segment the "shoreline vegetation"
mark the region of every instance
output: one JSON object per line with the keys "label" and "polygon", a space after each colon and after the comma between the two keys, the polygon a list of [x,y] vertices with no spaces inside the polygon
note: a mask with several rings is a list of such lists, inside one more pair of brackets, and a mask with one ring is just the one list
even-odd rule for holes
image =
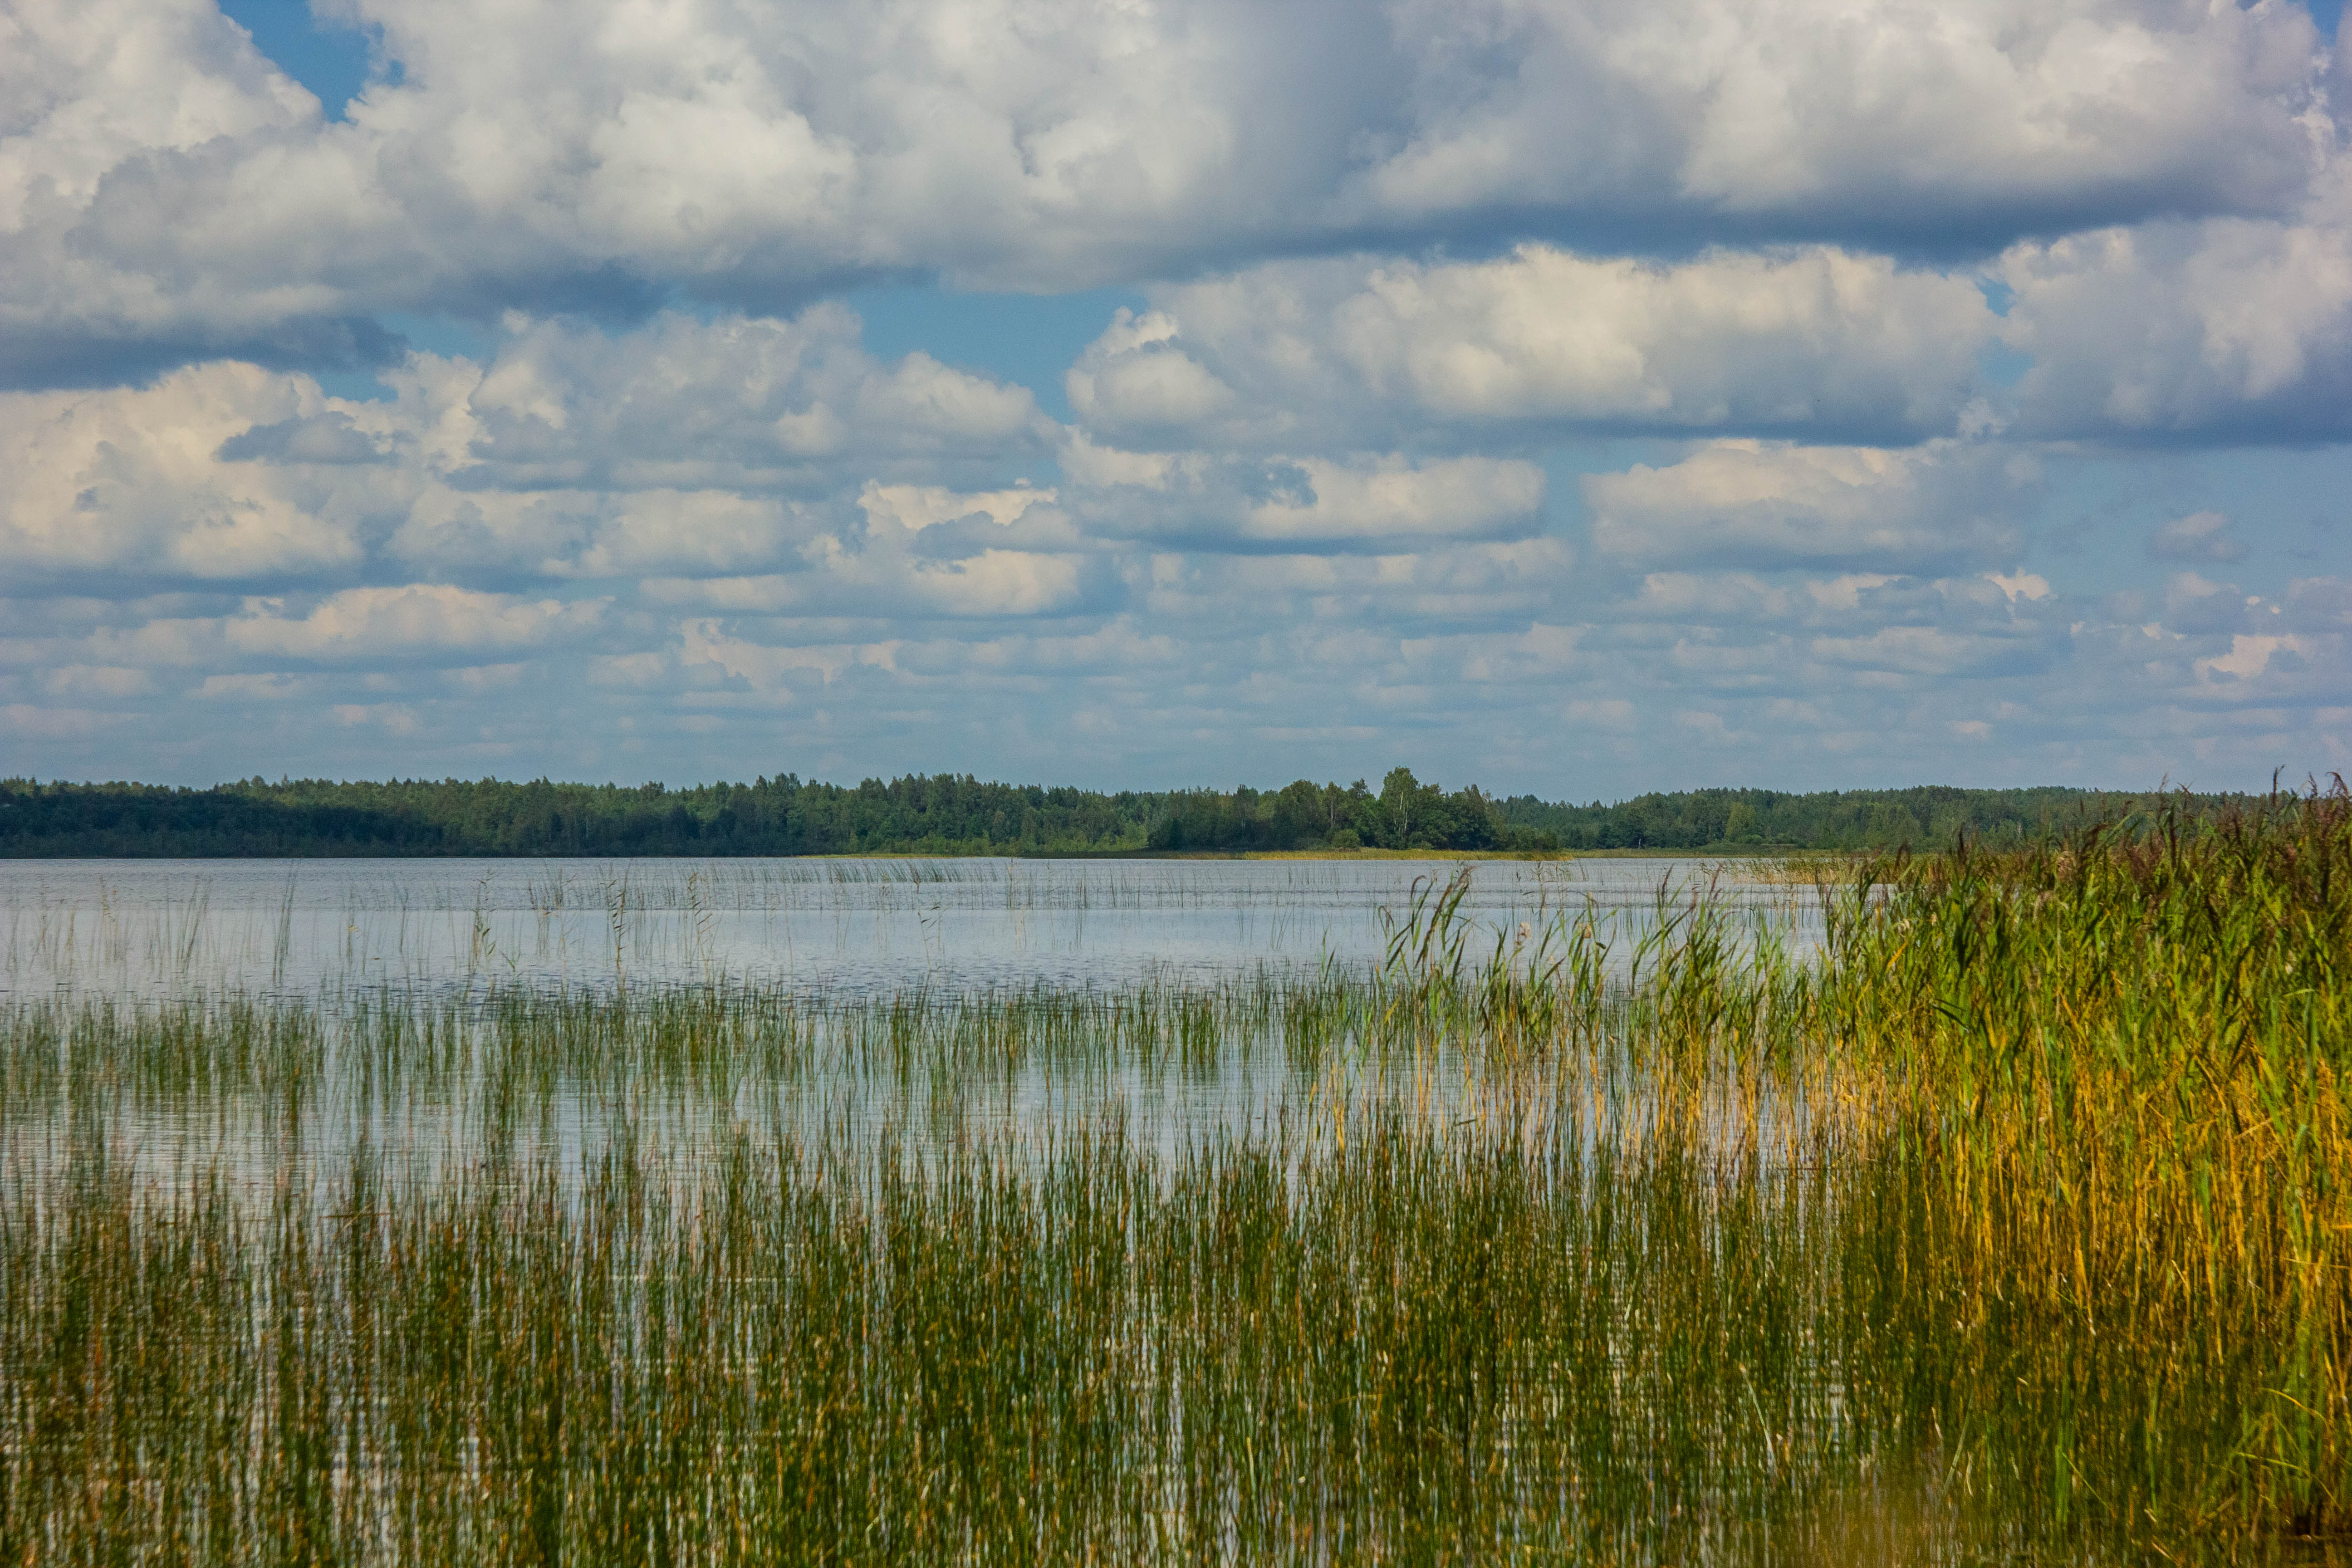
{"label": "shoreline vegetation", "polygon": [[2208,816],[2172,802],[2131,833],[2107,822],[2024,849],[1864,858],[1815,889],[1825,942],[1804,957],[1693,882],[1630,933],[1570,908],[1514,936],[1464,916],[1473,869],[1422,884],[1377,961],[1181,985],[845,999],[734,984],[83,1003],[45,994],[0,1018],[0,1561],[386,1563],[1121,1562],[2082,1564],[2341,1561],[2352,1514],[2352,800],[2336,787]]}
{"label": "shoreline vegetation", "polygon": [[1398,767],[1379,786],[1297,782],[1276,790],[1095,791],[1003,784],[945,774],[837,785],[792,776],[677,788],[478,780],[352,782],[250,779],[207,788],[0,779],[0,858],[761,857],[877,854],[1044,857],[1369,850],[1516,855],[1696,852],[1727,855],[1948,849],[1965,839],[1983,848],[2015,848],[2160,805],[2202,816],[2250,806],[2259,797],[2152,793],[2138,796],[2055,787],[1980,790],[1942,786],[1803,794],[1731,788],[1645,795],[1609,805],[1489,795],[1474,784],[1448,791]]}

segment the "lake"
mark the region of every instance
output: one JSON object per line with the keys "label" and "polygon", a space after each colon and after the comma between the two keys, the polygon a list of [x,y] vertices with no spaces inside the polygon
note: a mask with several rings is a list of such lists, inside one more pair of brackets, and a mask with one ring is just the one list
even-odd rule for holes
{"label": "lake", "polygon": [[[493,1142],[572,1173],[620,1127],[667,1166],[691,1173],[742,1127],[766,1146],[832,1134],[861,1143],[953,1126],[1047,1139],[1112,1118],[1163,1152],[1279,1118],[1315,1093],[1299,1077],[1287,1016],[1322,978],[1353,985],[1381,963],[1389,938],[1461,872],[1468,880],[1454,913],[1468,960],[1526,963],[1561,932],[1582,927],[1621,979],[1643,935],[1696,895],[1803,950],[1819,938],[1818,899],[1732,864],[1694,860],[804,858],[77,860],[0,862],[1,1003],[81,1031],[76,1074],[106,1088],[101,1121],[116,1163],[176,1187],[188,1172],[229,1172],[238,1192],[263,1194],[295,1167],[326,1180],[362,1144],[428,1174],[467,1165]],[[131,1036],[192,1006],[216,1023],[224,1010],[304,1008],[320,1034],[296,1109],[240,1070],[223,1092],[187,1093],[179,1072],[224,1050],[213,1034],[172,1048],[173,1061],[92,1072],[123,1003]],[[661,1061],[545,1066],[544,1040],[576,1036],[583,1016],[617,1034],[664,1033],[655,1016],[709,1000],[753,1017],[715,1029],[714,1070],[681,1076]],[[0,1126],[0,1146],[44,1165],[63,1157],[72,1106],[33,1093]],[[1042,1032],[1083,1040],[1077,1051],[972,1051],[969,1038]],[[512,1074],[519,1041],[535,1070],[525,1117],[490,1090]],[[418,1039],[452,1029],[453,1069],[420,1072]],[[1465,1080],[1450,1071],[1428,1089],[1439,1111],[1462,1099]]]}
{"label": "lake", "polygon": [[[1416,894],[1454,872],[1450,860],[1034,860],[977,858],[742,859],[55,860],[0,862],[1,994],[17,996],[326,995],[357,988],[587,987],[716,982],[788,988],[835,996],[1126,986],[1148,976],[1186,984],[1261,969],[1372,963]],[[1657,917],[1660,904],[1708,887],[1718,902],[1780,922],[1801,947],[1819,933],[1812,891],[1766,882],[1737,864],[1683,858],[1471,862],[1462,910],[1486,946],[1559,918],[1588,918],[1622,935],[1621,955]]]}

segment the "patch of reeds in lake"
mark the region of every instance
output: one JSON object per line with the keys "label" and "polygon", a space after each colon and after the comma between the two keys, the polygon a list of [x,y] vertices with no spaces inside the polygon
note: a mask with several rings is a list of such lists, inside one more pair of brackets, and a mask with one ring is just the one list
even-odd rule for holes
{"label": "patch of reeds in lake", "polygon": [[2345,970],[2352,956],[2352,805],[2338,790],[2219,824],[2175,823],[2025,853],[1874,862],[1827,889],[1828,945],[1806,959],[1698,892],[1665,902],[1626,951],[1581,916],[1494,933],[1463,920],[1463,883],[1427,889],[1375,964],[1184,985],[841,1000],[723,984],[262,1002],[18,1005],[0,1054],[0,1562],[2087,1562],[2309,1560],[2345,1538],[2352,1299]]}

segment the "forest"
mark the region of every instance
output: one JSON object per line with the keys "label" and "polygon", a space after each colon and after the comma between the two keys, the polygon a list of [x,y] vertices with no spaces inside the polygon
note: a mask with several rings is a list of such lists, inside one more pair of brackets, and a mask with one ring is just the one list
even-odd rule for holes
{"label": "forest", "polygon": [[[1754,847],[1850,850],[1948,848],[1961,837],[1991,847],[2012,847],[2042,840],[2122,810],[2134,796],[2054,786],[2000,789],[1923,786],[1904,789],[1805,793],[1721,788],[1642,795],[1612,805],[1551,804],[1526,795],[1501,802],[1501,817],[1516,827],[1550,833],[1567,848],[1633,850]],[[2239,796],[2187,796],[2194,810],[2209,812]]]}
{"label": "forest", "polygon": [[[1359,848],[1521,852],[1933,848],[1962,837],[1992,846],[2030,844],[2124,809],[2132,797],[2059,787],[1989,790],[1944,787],[1800,794],[1752,789],[1704,789],[1580,805],[1526,795],[1496,799],[1472,784],[1449,791],[1396,767],[1378,787],[1299,780],[1276,790],[1099,791],[982,782],[967,774],[915,775],[843,785],[787,775],[683,787],[445,779],[356,782],[249,779],[207,788],[0,779],[0,858],[86,857],[779,856],[866,853],[1037,855],[1202,853]],[[2197,809],[2218,807],[2226,797],[2197,796]]]}

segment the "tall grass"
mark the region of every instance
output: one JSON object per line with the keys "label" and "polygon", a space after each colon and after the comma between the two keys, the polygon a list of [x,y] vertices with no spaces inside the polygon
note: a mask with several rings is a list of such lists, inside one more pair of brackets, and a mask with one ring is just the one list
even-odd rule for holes
{"label": "tall grass", "polygon": [[2352,963],[2352,802],[2336,791],[2202,827],[2175,817],[2129,838],[2095,829],[2058,850],[1946,858],[1888,868],[1895,897],[1843,900],[1814,1006],[1890,1120],[1894,1194],[1918,1211],[1906,1244],[1886,1255],[1891,1327],[1948,1346],[1946,1374],[2002,1392],[1984,1419],[2017,1422],[2048,1459],[1977,1467],[1990,1493],[2015,1504],[2030,1495],[2057,1521],[2087,1512],[2180,1533],[2340,1530],[2352,1500],[2352,1133],[2342,1079],[2352,1055],[2346,979]]}
{"label": "tall grass", "polygon": [[1371,965],[1106,990],[821,999],[734,984],[350,998],[331,1006],[233,1000],[18,1006],[0,1034],[0,1562],[2239,1562],[2345,1540],[2347,1338],[2344,975],[2352,928],[2352,805],[2339,789],[2216,823],[2161,822],[2033,850],[1853,866],[1815,958],[1701,888],[1671,890],[1631,935],[1580,911],[1498,932],[1468,919],[1465,879],[1423,887]]}
{"label": "tall grass", "polygon": [[825,1155],[723,1162],[688,1203],[622,1150],[572,1182],[546,1170],[390,1199],[365,1165],[319,1204],[290,1194],[254,1222],[214,1188],[160,1200],[92,1171],[54,1218],[18,1210],[7,1227],[8,1480],[0,1534],[13,1557],[99,1561],[163,1548],[193,1560],[771,1561],[1462,1559],[1591,1551],[1665,1562],[1711,1542],[1759,1541],[1850,1466],[1842,1422],[1799,1328],[1818,1316],[1823,1258],[1802,1222],[1806,1179],[1787,1174],[1720,1187],[1664,1163],[1628,1170],[1562,1136],[1529,1150],[1465,1140],[1450,1148],[1376,1121],[1337,1151],[1303,1160],[1277,1140],[1238,1140],[1163,1164],[1103,1129],[1039,1158],[952,1143],[919,1171]]}

